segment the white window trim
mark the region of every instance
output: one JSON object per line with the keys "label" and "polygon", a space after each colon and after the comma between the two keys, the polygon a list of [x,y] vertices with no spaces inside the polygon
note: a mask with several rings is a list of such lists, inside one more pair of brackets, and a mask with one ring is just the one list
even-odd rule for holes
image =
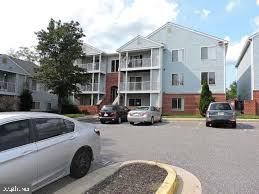
{"label": "white window trim", "polygon": [[[175,112],[180,112],[184,111],[185,103],[184,105],[185,101],[183,97],[173,97],[171,101],[172,104],[172,101],[174,98],[177,99],[177,102],[180,98],[182,102],[181,101],[181,106],[183,106],[179,109],[176,109],[172,108],[172,111]],[[177,104],[178,106],[178,101]]]}
{"label": "white window trim", "polygon": [[[118,59],[113,58],[115,59],[111,59],[110,66],[110,73],[118,73],[120,70],[119,71],[120,67],[119,69],[120,62],[118,57]],[[116,68],[116,63],[117,59],[119,61],[118,64],[118,71],[112,71],[112,61],[115,61],[115,66]]]}
{"label": "white window trim", "polygon": [[[176,72],[172,73],[171,76],[171,80],[172,78],[172,76],[173,74],[177,74],[179,79],[179,75],[182,75],[183,75],[183,85],[179,84],[178,85],[174,85],[172,84],[172,80],[171,81],[171,86],[176,87],[183,87],[184,85],[184,81],[185,83],[184,79],[184,73],[180,72]],[[180,84],[180,80],[178,80],[179,82]]]}
{"label": "white window trim", "polygon": [[[202,46],[200,46],[200,52],[199,50],[200,54],[200,60],[203,61],[216,61],[217,59],[217,49],[218,45],[206,45],[208,46],[204,45]],[[216,49],[216,59],[208,59],[210,58],[206,59],[202,59],[201,52],[201,48],[203,48],[204,47],[210,48],[215,47]],[[208,56],[209,58],[209,54],[208,52]]]}
{"label": "white window trim", "polygon": [[39,108],[38,108],[33,107],[35,108],[31,110],[40,110],[41,106],[41,102],[39,101],[33,101],[33,103],[39,103]]}
{"label": "white window trim", "polygon": [[[216,84],[216,72],[208,71],[210,72],[206,71],[202,71],[204,72],[200,72],[200,78],[201,80],[200,81],[201,87],[203,84],[201,82],[202,81],[202,77],[201,74],[204,73],[208,73],[207,82],[207,84],[211,86],[215,86]],[[215,73],[215,83],[214,84],[210,84],[209,81],[209,73]]]}
{"label": "white window trim", "polygon": [[[171,52],[171,62],[174,63],[185,63],[186,59],[186,57],[185,48],[175,48],[177,49],[172,49]],[[184,55],[183,60],[184,61],[172,61],[172,52],[177,50],[177,51],[182,50],[183,50]]]}

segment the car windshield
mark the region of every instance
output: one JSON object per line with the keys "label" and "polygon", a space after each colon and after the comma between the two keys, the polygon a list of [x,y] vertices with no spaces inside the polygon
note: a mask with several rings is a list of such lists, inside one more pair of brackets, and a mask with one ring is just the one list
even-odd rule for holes
{"label": "car windshield", "polygon": [[103,106],[101,110],[106,111],[112,111],[116,110],[115,106]]}
{"label": "car windshield", "polygon": [[149,110],[149,107],[139,107],[135,108],[135,110],[140,111]]}
{"label": "car windshield", "polygon": [[231,108],[229,104],[227,103],[213,103],[215,104],[211,104],[210,109],[211,110],[231,110]]}

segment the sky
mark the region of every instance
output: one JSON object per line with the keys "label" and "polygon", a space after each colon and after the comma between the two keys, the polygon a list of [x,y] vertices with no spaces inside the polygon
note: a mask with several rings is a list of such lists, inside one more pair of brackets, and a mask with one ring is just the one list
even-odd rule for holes
{"label": "sky", "polygon": [[1,2],[0,21],[1,25],[0,40],[0,53],[7,53],[11,49],[16,49],[22,46],[30,47],[37,44],[35,32],[46,28],[50,19],[51,18],[65,22],[73,20],[79,22],[86,36],[83,41],[107,52],[113,52],[122,45],[138,34],[145,36],[162,25],[169,21],[228,40],[229,46],[227,56],[227,64],[226,71],[227,77],[226,84],[227,86],[236,79],[236,74],[234,66],[246,39],[251,35],[259,30],[259,0],[222,0],[218,1],[212,0],[197,0],[193,1],[189,0],[46,0],[42,1],[36,0],[10,0]]}

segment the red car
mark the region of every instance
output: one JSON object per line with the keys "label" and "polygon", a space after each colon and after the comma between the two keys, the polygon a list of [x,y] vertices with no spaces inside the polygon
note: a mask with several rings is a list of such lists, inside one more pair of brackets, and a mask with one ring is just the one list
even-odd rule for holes
{"label": "red car", "polygon": [[129,111],[129,110],[126,106],[114,105],[104,105],[100,111],[99,114],[99,118],[100,122],[104,124],[104,123],[108,122],[115,123],[121,123],[123,121],[127,121],[127,115]]}

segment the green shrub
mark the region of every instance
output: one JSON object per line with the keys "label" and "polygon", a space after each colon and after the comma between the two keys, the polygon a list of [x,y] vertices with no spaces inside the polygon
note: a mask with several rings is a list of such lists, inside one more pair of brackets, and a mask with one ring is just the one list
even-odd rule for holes
{"label": "green shrub", "polygon": [[30,111],[32,108],[33,103],[33,99],[31,94],[32,94],[30,90],[26,89],[24,89],[21,94],[20,97],[20,110],[23,111]]}
{"label": "green shrub", "polygon": [[62,114],[74,114],[81,113],[81,112],[78,107],[79,106],[69,103],[67,104],[63,104],[62,107]]}
{"label": "green shrub", "polygon": [[212,97],[212,93],[209,88],[209,85],[205,82],[202,87],[202,90],[200,96],[199,110],[201,115],[204,116],[206,115],[206,112],[210,103],[214,101],[214,98]]}

